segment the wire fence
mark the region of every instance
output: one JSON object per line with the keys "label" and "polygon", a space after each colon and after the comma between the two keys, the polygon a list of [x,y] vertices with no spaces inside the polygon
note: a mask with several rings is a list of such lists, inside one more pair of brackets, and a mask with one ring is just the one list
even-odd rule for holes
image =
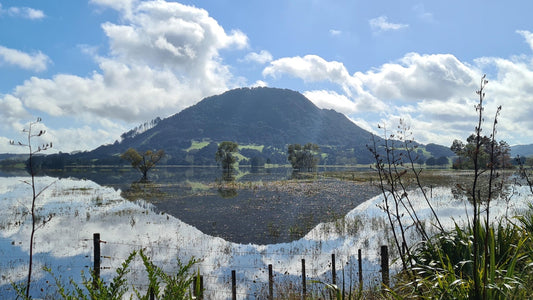
{"label": "wire fence", "polygon": [[[184,262],[194,257],[199,260],[193,267],[202,276],[203,296],[207,299],[240,299],[275,298],[281,295],[320,295],[326,292],[325,284],[334,284],[348,291],[379,286],[389,275],[380,271],[388,269],[388,255],[383,257],[383,249],[355,249],[351,253],[334,252],[311,252],[292,249],[283,253],[265,249],[261,251],[254,249],[205,249],[184,245],[144,244],[128,242],[116,242],[98,238],[94,234],[93,239],[61,239],[46,242],[55,244],[75,243],[83,249],[83,253],[66,259],[49,257],[44,253],[37,253],[34,258],[41,267],[45,266],[51,269],[54,276],[59,277],[66,286],[74,284],[82,287],[84,279],[89,280],[92,271],[97,269],[104,282],[109,281],[132,251],[142,249],[154,264],[169,274],[176,274],[180,267],[178,261]],[[0,269],[3,276],[0,288],[0,294],[5,296],[13,295],[14,289],[8,282],[15,282],[27,272],[27,258],[18,253],[0,250],[2,255]],[[143,293],[148,291],[149,284],[145,267],[140,259],[135,259],[130,266],[127,277],[128,285]],[[56,289],[52,274],[43,273],[39,277],[33,287],[40,289],[43,295],[48,295]],[[11,270],[19,275],[10,277],[4,270]]]}

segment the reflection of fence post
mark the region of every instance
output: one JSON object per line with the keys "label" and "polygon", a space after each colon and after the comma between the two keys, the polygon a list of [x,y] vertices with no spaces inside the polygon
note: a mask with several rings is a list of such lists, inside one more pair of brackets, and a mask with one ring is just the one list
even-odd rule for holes
{"label": "reflection of fence post", "polygon": [[93,243],[94,251],[93,258],[94,262],[93,269],[93,285],[96,289],[97,287],[100,276],[100,263],[101,259],[100,242],[100,234],[98,233],[94,233],[93,236]]}
{"label": "reflection of fence post", "polygon": [[237,271],[233,270],[231,272],[232,280],[231,278],[232,286],[232,300],[236,300],[236,272]]}
{"label": "reflection of fence post", "polygon": [[360,249],[358,249],[358,267],[359,285],[359,289],[362,290],[363,286],[363,282],[362,265],[362,250]]}
{"label": "reflection of fence post", "polygon": [[302,266],[302,298],[305,300],[306,298],[306,292],[307,294],[306,287],[306,276],[305,263],[305,259],[303,259],[301,260]]}
{"label": "reflection of fence post", "polygon": [[335,259],[335,255],[334,253],[331,255],[332,259],[332,284],[336,284],[336,272]]}
{"label": "reflection of fence post", "polygon": [[268,279],[269,285],[269,294],[268,298],[269,300],[273,300],[273,277],[272,264],[269,264],[268,267],[268,271],[269,281]]}
{"label": "reflection of fence post", "polygon": [[388,288],[389,284],[389,261],[388,250],[388,246],[384,245],[385,246],[381,246],[381,263],[382,281],[383,285],[387,286]]}

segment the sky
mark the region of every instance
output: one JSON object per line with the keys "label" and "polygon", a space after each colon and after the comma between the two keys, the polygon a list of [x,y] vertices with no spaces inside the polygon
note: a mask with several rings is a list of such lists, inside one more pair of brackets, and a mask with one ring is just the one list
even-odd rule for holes
{"label": "sky", "polygon": [[25,152],[24,148],[10,145],[9,141],[26,141],[22,129],[28,128],[30,121],[42,118],[39,129],[47,130],[41,142],[53,142],[53,151],[67,152],[88,150],[119,140],[122,133],[158,117],[166,118],[208,97],[239,87],[269,86],[299,91],[321,108],[334,109],[344,114],[360,127],[380,135],[385,134],[378,124],[393,132],[401,119],[409,128],[415,141],[450,146],[454,139],[464,140],[476,129],[476,107],[482,75],[486,74],[483,133],[489,136],[498,105],[503,107],[498,117],[496,140],[506,140],[510,145],[533,144],[533,1],[465,1],[383,0],[369,1],[289,0],[253,1],[249,0],[185,1],[92,0],[78,1],[0,0],[0,153]]}

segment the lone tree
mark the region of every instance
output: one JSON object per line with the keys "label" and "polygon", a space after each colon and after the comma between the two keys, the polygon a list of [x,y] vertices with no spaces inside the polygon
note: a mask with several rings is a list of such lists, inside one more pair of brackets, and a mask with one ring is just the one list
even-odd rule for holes
{"label": "lone tree", "polygon": [[224,141],[219,144],[217,152],[215,154],[215,160],[220,163],[224,171],[228,172],[233,169],[233,165],[236,161],[234,154],[238,152],[238,144],[234,142],[228,141]]}
{"label": "lone tree", "polygon": [[319,148],[317,144],[308,143],[303,146],[299,144],[292,144],[288,146],[288,160],[291,164],[294,169],[300,171],[304,170],[309,171],[316,169],[317,164],[319,161]]}
{"label": "lone tree", "polygon": [[30,288],[32,275],[34,240],[35,233],[37,229],[37,222],[43,222],[42,225],[51,220],[51,215],[45,218],[43,218],[39,221],[39,217],[36,211],[36,200],[45,190],[51,186],[51,184],[47,185],[39,191],[36,188],[35,178],[37,173],[37,169],[35,165],[34,158],[36,154],[49,149],[52,148],[52,143],[47,143],[37,146],[32,145],[34,139],[42,136],[47,132],[44,130],[40,130],[36,132],[35,126],[43,120],[40,117],[34,122],[30,122],[28,128],[22,129],[27,138],[25,142],[20,142],[10,141],[10,144],[18,146],[27,147],[29,157],[27,163],[27,168],[31,177],[31,181],[22,181],[31,187],[32,191],[32,198],[30,211],[31,219],[31,230],[29,248],[29,257],[27,281],[25,287],[25,292],[22,291],[22,286],[20,287],[19,296],[25,296],[26,299],[30,299]]}
{"label": "lone tree", "polygon": [[159,150],[155,152],[151,150],[148,150],[142,154],[141,154],[131,147],[120,156],[121,158],[130,162],[133,168],[138,170],[142,173],[142,177],[141,181],[147,181],[148,179],[147,172],[153,167],[163,158],[165,154],[163,150]]}

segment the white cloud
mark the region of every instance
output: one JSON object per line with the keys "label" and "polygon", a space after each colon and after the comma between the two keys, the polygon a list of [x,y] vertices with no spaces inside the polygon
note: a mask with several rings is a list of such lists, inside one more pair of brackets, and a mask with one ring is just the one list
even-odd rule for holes
{"label": "white cloud", "polygon": [[276,60],[271,62],[270,66],[266,67],[263,71],[263,76],[270,76],[276,79],[278,75],[286,74],[300,78],[306,81],[313,82],[320,81],[345,82],[350,76],[348,72],[342,63],[334,61],[327,61],[316,55],[307,55],[303,57],[289,57]]}
{"label": "white cloud", "polygon": [[101,26],[110,40],[111,54],[125,63],[147,63],[154,66],[172,68],[179,71],[195,69],[201,72],[217,72],[221,70],[217,52],[221,49],[235,47],[241,49],[248,46],[247,36],[239,31],[233,31],[229,34],[212,18],[208,14],[205,10],[172,2],[157,1],[141,2],[135,9],[131,16],[126,16],[128,23],[119,25],[108,22]]}
{"label": "white cloud", "polygon": [[364,73],[357,72],[355,75],[372,94],[381,99],[399,99],[413,101],[417,101],[427,99],[436,99],[445,100],[454,97],[460,97],[470,92],[476,88],[475,83],[480,75],[480,73],[468,65],[461,62],[454,56],[449,54],[421,55],[417,53],[409,53],[396,63],[391,63],[385,64],[378,68]]}
{"label": "white cloud", "polygon": [[136,7],[136,1],[111,2],[99,0],[94,2],[124,11],[130,10],[132,15],[124,14],[125,21],[119,25],[108,22],[101,26],[109,38],[111,57],[98,57],[100,71],[95,71],[89,78],[65,74],[59,74],[50,79],[32,78],[16,88],[14,93],[27,105],[55,116],[65,116],[80,115],[88,118],[115,118],[130,122],[141,122],[157,116],[165,116],[172,112],[176,112],[192,104],[205,96],[223,91],[231,84],[232,76],[227,67],[221,63],[218,53],[220,49],[233,47],[242,48],[247,46],[247,37],[237,31],[227,34],[222,27],[203,10],[177,3],[160,1],[141,2]]}
{"label": "white cloud", "polygon": [[254,52],[249,53],[245,56],[244,61],[252,62],[256,62],[260,64],[264,64],[270,62],[273,58],[269,51],[263,50],[262,50],[258,53]]}
{"label": "white cloud", "polygon": [[47,65],[50,61],[49,57],[40,52],[29,54],[15,49],[11,49],[6,47],[0,46],[0,65],[3,64],[13,65],[24,69],[36,71],[43,71],[47,69]]}
{"label": "white cloud", "polygon": [[423,21],[431,23],[435,22],[434,15],[431,13],[426,11],[425,6],[421,3],[418,4],[414,6],[413,7],[413,11],[416,13],[417,17]]}
{"label": "white cloud", "polygon": [[342,34],[342,31],[333,29],[330,29],[329,32],[331,36],[338,36]]}
{"label": "white cloud", "polygon": [[[533,66],[529,56],[517,56],[510,59],[484,57],[477,59],[472,64],[464,63],[451,54],[424,55],[416,53],[409,53],[400,59],[365,72],[356,72],[351,76],[341,62],[327,61],[318,56],[288,57],[276,60],[263,70],[263,75],[277,79],[286,74],[313,83],[332,83],[340,87],[343,93],[331,89],[310,91],[303,93],[320,107],[333,109],[345,113],[360,124],[362,119],[377,120],[373,114],[384,114],[383,119],[410,119],[416,141],[427,142],[434,142],[447,145],[457,138],[463,139],[473,132],[476,119],[476,112],[474,107],[478,100],[474,91],[478,90],[483,69],[496,70],[489,78],[486,93],[484,117],[487,121],[484,125],[487,132],[498,105],[503,106],[498,125],[498,139],[506,140],[513,144],[529,144],[533,135],[533,97]],[[531,36],[528,32],[520,32],[529,44]]]}
{"label": "white cloud", "polygon": [[409,27],[407,26],[409,25],[405,24],[393,23],[389,22],[387,17],[385,16],[380,16],[376,18],[374,18],[369,20],[369,24],[372,30],[376,32],[393,31],[394,31]]}
{"label": "white cloud", "polygon": [[6,95],[0,99],[0,119],[3,121],[0,121],[0,126],[3,126],[5,128],[14,130],[18,131],[22,129],[20,124],[20,120],[30,117],[30,115],[24,107],[23,103],[17,98],[11,95]]}
{"label": "white cloud", "polygon": [[523,36],[526,41],[529,45],[532,50],[533,50],[533,33],[530,32],[526,30],[518,30],[516,32]]}
{"label": "white cloud", "polygon": [[332,109],[339,112],[349,115],[357,112],[358,111],[356,103],[350,100],[347,96],[339,94],[333,91],[323,90],[316,90],[312,91],[307,91],[302,94],[314,103],[314,104],[320,108],[328,109]]}
{"label": "white cloud", "polygon": [[[101,25],[109,40],[109,56],[95,56],[96,51],[88,46],[82,46],[97,60],[99,68],[90,75],[85,77],[67,74],[57,74],[49,78],[32,77],[13,89],[12,95],[2,99],[16,99],[23,109],[29,109],[46,120],[46,115],[74,120],[77,126],[83,125],[82,129],[50,129],[58,139],[56,143],[68,151],[96,146],[103,143],[111,143],[127,128],[157,117],[165,117],[178,112],[207,96],[223,92],[242,80],[233,76],[218,54],[221,49],[239,50],[248,47],[248,38],[240,31],[226,31],[204,10],[174,2],[154,1],[147,2],[94,0],[93,2],[119,11],[121,22],[117,24],[108,22]],[[27,67],[40,68],[25,61],[45,61],[43,54],[31,56],[1,47],[4,61]],[[11,120],[1,118],[0,126],[7,126],[25,116],[19,114]],[[83,141],[87,131],[94,139]]]}
{"label": "white cloud", "polygon": [[268,83],[264,81],[260,80],[258,80],[250,86],[255,87],[267,87],[268,85]]}
{"label": "white cloud", "polygon": [[0,6],[0,15],[3,14],[7,14],[12,17],[19,17],[34,20],[42,19],[46,17],[46,16],[43,11],[35,9],[28,7],[10,7],[6,9],[3,9],[1,3]]}

